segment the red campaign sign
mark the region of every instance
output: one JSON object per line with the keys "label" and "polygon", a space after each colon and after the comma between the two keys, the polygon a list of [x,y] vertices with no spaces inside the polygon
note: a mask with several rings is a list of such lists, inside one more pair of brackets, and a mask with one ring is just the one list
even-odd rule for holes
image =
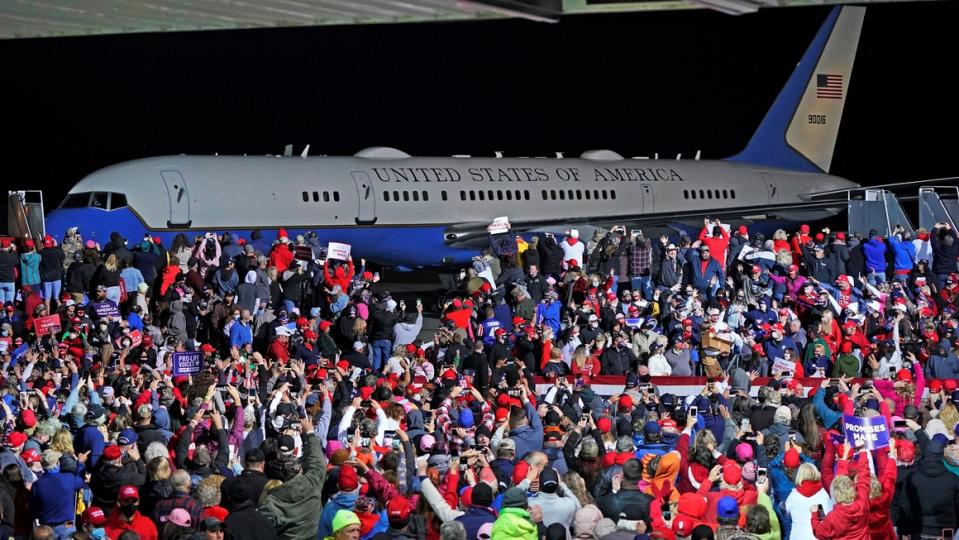
{"label": "red campaign sign", "polygon": [[142,333],[138,330],[134,329],[125,335],[121,335],[116,341],[117,346],[122,349],[122,344],[123,340],[127,338],[130,339],[130,348],[134,348],[138,346],[142,343]]}
{"label": "red campaign sign", "polygon": [[61,328],[59,315],[54,314],[45,317],[34,319],[34,326],[38,336],[43,335],[47,335],[52,333],[59,332]]}

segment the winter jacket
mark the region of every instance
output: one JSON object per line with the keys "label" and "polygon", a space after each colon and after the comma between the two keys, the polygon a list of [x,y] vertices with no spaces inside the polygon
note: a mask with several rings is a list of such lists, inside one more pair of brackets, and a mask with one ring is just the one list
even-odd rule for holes
{"label": "winter jacket", "polygon": [[41,258],[39,254],[33,251],[20,254],[20,277],[22,285],[36,285],[41,282],[40,269],[40,264]]}
{"label": "winter jacket", "polygon": [[269,492],[260,509],[276,528],[278,538],[291,539],[314,539],[317,535],[317,524],[324,509],[321,500],[322,487],[326,479],[326,461],[318,438],[312,432],[303,438],[303,473]]}
{"label": "winter jacket", "polygon": [[710,289],[710,281],[715,276],[719,284],[725,283],[725,275],[721,264],[715,257],[711,257],[708,261],[704,262],[700,257],[698,251],[690,249],[686,255],[688,261],[689,271],[686,277],[686,283],[690,284],[700,292],[704,293]]}
{"label": "winter jacket", "polygon": [[[849,504],[836,504],[831,512],[821,521],[816,513],[811,513],[810,521],[815,537],[820,540],[869,540],[869,507],[870,473],[866,453],[861,453],[857,464],[858,470],[855,483],[856,498]],[[840,462],[840,470],[845,463]]]}
{"label": "winter jacket", "polygon": [[[957,258],[959,258],[959,239],[955,230],[948,230],[943,233],[943,238],[940,238],[937,230],[930,235],[930,242],[933,254],[932,269],[935,274],[948,274],[956,271]],[[953,240],[950,246],[943,240],[945,236],[951,236]]]}
{"label": "winter jacket", "polygon": [[57,524],[73,520],[76,512],[76,493],[85,486],[82,479],[71,473],[63,473],[51,470],[44,473],[42,477],[31,485],[30,506],[30,513],[42,524]]}
{"label": "winter jacket", "polygon": [[333,519],[339,510],[344,510],[353,511],[358,494],[354,493],[350,493],[338,492],[328,500],[322,511],[318,527],[318,538],[324,538],[332,534],[332,525]]}
{"label": "winter jacket", "polygon": [[930,441],[924,430],[917,430],[915,434],[922,452],[922,457],[918,462],[911,475],[905,480],[904,499],[902,503],[906,530],[900,530],[900,534],[913,534],[914,538],[921,534],[940,536],[943,528],[956,528],[959,511],[959,478],[946,469],[943,459],[943,448],[940,444]]}
{"label": "winter jacket", "polygon": [[130,522],[125,521],[118,510],[115,510],[110,513],[104,526],[106,537],[112,539],[119,538],[122,533],[126,531],[132,531],[136,533],[140,540],[158,540],[158,535],[157,528],[149,518],[137,511]]}
{"label": "winter jacket", "polygon": [[612,519],[616,519],[627,506],[638,506],[642,520],[650,522],[650,504],[654,501],[652,497],[637,489],[622,489],[615,494],[611,491],[600,496],[596,502],[598,508],[602,511],[603,515]]}
{"label": "winter jacket", "polygon": [[866,271],[874,270],[877,273],[884,273],[887,265],[885,258],[886,249],[886,245],[881,237],[867,239],[863,244],[863,250],[865,257]]}
{"label": "winter jacket", "polygon": [[491,540],[537,540],[538,536],[538,528],[531,520],[529,514],[526,510],[517,508],[504,508],[493,525],[491,533]]}
{"label": "winter jacket", "polygon": [[233,540],[273,540],[277,538],[277,533],[272,524],[265,516],[254,507],[252,501],[245,501],[232,511],[225,520],[227,531],[226,538]]}
{"label": "winter jacket", "polygon": [[14,252],[11,247],[9,250],[4,250],[0,249],[0,283],[11,283],[15,281],[17,272],[16,267],[19,262],[19,259],[15,251]]}
{"label": "winter jacket", "polygon": [[455,521],[462,523],[466,531],[466,539],[472,539],[477,538],[477,533],[482,526],[487,523],[492,523],[496,521],[497,517],[495,510],[486,507],[474,506],[469,507],[465,513],[455,518]]}
{"label": "winter jacket", "polygon": [[61,280],[63,275],[63,267],[65,256],[63,250],[58,246],[43,248],[40,252],[40,268],[41,280],[44,282],[56,282]]}
{"label": "winter jacket", "polygon": [[913,268],[915,260],[915,247],[911,241],[903,241],[896,235],[891,235],[888,239],[889,243],[892,248],[894,256],[894,269],[897,271],[909,271]]}
{"label": "winter jacket", "polygon": [[874,499],[870,499],[869,521],[870,540],[894,540],[898,538],[894,529],[891,517],[891,503],[893,498],[898,473],[895,460],[890,459],[885,451],[880,450],[874,454],[877,468],[877,478],[881,486],[880,495]]}
{"label": "winter jacket", "polygon": [[125,485],[142,486],[146,479],[146,467],[141,460],[129,460],[119,467],[106,461],[99,462],[93,469],[90,484],[93,495],[93,504],[101,508],[111,508],[117,503],[117,499],[120,488]]}
{"label": "winter jacket", "polygon": [[543,446],[544,432],[542,421],[539,415],[529,402],[524,404],[528,419],[529,424],[518,427],[509,431],[509,438],[514,441],[516,447],[515,456],[518,460],[524,458],[528,453],[541,450]]}
{"label": "winter jacket", "polygon": [[576,513],[581,507],[579,500],[574,496],[570,494],[563,496],[553,493],[540,492],[529,498],[529,506],[540,506],[543,514],[542,524],[546,527],[554,523],[558,523],[564,526],[564,528],[569,528],[573,522]]}
{"label": "winter jacket", "polygon": [[814,540],[811,524],[811,515],[810,508],[815,505],[822,505],[825,514],[831,513],[833,506],[833,501],[825,489],[820,485],[819,490],[808,496],[795,489],[786,498],[784,506],[784,517],[788,518],[791,523],[789,540]]}

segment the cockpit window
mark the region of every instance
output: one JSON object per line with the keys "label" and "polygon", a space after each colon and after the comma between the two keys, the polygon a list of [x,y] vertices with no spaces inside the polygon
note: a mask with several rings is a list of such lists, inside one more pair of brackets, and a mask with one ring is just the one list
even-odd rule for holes
{"label": "cockpit window", "polygon": [[93,208],[108,209],[108,193],[104,192],[94,192],[89,206]]}
{"label": "cockpit window", "polygon": [[61,204],[59,208],[84,208],[88,206],[90,197],[90,193],[78,193],[68,195]]}
{"label": "cockpit window", "polygon": [[125,194],[117,193],[112,193],[110,201],[110,209],[113,210],[120,208],[126,207],[127,205]]}

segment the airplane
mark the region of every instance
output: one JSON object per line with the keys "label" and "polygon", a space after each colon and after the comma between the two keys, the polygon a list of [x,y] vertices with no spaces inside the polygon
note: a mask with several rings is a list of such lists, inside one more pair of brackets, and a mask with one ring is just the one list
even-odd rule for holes
{"label": "airplane", "polygon": [[76,226],[84,238],[105,242],[113,231],[134,242],[146,235],[161,237],[167,246],[178,232],[191,237],[210,231],[236,231],[240,236],[258,228],[266,240],[273,240],[281,227],[291,236],[315,230],[320,240],[347,243],[371,261],[401,269],[466,265],[488,241],[487,228],[496,217],[509,216],[513,234],[526,234],[607,223],[637,226],[674,224],[677,228],[703,217],[794,222],[827,218],[847,208],[844,191],[859,185],[829,173],[866,8],[845,6],[833,8],[744,150],[724,160],[676,160],[625,158],[610,150],[587,151],[578,158],[414,157],[394,148],[373,147],[345,157],[257,156],[167,156],[133,160],[94,171],[75,185],[58,208],[46,217],[46,229],[56,236]]}

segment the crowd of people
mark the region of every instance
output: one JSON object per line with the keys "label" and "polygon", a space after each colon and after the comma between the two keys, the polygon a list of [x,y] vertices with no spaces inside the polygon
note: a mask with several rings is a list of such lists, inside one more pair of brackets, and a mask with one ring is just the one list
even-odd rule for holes
{"label": "crowd of people", "polygon": [[[266,240],[259,231],[176,237],[169,246],[150,235],[132,243],[116,233],[102,246],[71,228],[63,238],[3,239],[0,243],[0,394],[0,539],[439,539],[890,540],[948,540],[959,516],[959,338],[959,241],[947,223],[911,234],[898,227],[891,235],[778,230],[770,237],[707,219],[697,239],[682,233],[654,238],[618,225],[581,240],[577,229],[560,236],[498,234],[443,296],[437,332],[423,332],[424,301],[395,299],[364,261],[330,259],[315,233]],[[845,430],[850,418],[882,419],[888,440],[875,446],[854,443]]]}

